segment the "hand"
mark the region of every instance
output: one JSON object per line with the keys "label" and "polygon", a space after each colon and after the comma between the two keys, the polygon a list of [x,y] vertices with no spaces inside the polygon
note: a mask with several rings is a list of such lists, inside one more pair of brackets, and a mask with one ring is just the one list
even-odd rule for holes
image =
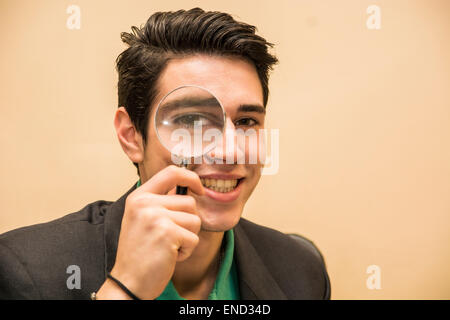
{"label": "hand", "polygon": [[[187,186],[189,190],[199,195],[204,195],[204,190],[198,175],[192,171],[177,167],[172,165],[163,169],[129,195],[126,200],[115,264],[110,274],[121,282],[140,299],[155,299],[161,294],[172,277],[176,262],[185,260],[189,257],[199,242],[198,234],[201,226],[201,221],[197,213],[196,202],[193,196],[187,195],[175,195],[175,189],[177,185]],[[108,278],[97,293],[97,299],[129,298],[118,286]]]}

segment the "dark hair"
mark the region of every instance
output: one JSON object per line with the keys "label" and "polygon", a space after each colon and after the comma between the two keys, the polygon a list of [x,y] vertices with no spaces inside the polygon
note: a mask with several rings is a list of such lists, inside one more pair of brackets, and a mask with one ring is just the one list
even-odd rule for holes
{"label": "dark hair", "polygon": [[277,58],[268,52],[268,48],[274,46],[263,38],[255,34],[256,30],[254,26],[234,20],[229,14],[215,11],[205,11],[199,8],[188,10],[181,10],[174,12],[158,12],[151,15],[144,26],[140,28],[133,26],[131,33],[121,32],[121,38],[129,47],[120,54],[116,60],[118,75],[118,104],[125,107],[135,128],[142,136],[145,146],[147,139],[147,130],[151,106],[157,94],[156,86],[159,76],[171,58],[198,53],[242,57],[252,62],[255,66],[262,85],[264,106],[266,106],[269,92],[268,85],[269,72],[277,62]]}

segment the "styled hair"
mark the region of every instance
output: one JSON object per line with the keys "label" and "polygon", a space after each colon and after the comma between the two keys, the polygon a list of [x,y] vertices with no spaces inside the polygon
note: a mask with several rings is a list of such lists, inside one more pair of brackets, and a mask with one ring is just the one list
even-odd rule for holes
{"label": "styled hair", "polygon": [[150,114],[150,108],[157,94],[157,81],[162,71],[171,59],[196,54],[242,57],[255,65],[262,86],[264,107],[266,106],[269,93],[268,84],[269,72],[278,61],[276,57],[267,51],[274,46],[256,33],[256,27],[233,19],[230,14],[214,11],[205,11],[199,8],[194,8],[189,10],[181,10],[173,12],[157,12],[150,16],[145,25],[139,28],[135,26],[131,27],[132,33],[121,32],[121,40],[129,46],[117,57],[116,64],[118,75],[118,105],[125,107],[135,128],[142,135],[144,146],[147,141],[147,131]]}

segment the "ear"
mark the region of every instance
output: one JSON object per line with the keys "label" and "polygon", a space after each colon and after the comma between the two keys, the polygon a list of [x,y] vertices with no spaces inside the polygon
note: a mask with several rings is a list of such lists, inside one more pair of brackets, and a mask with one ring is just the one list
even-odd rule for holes
{"label": "ear", "polygon": [[144,156],[144,151],[143,140],[141,134],[137,132],[125,108],[123,106],[118,108],[115,114],[114,120],[114,124],[119,142],[121,144],[122,148],[132,162],[137,163],[142,163]]}

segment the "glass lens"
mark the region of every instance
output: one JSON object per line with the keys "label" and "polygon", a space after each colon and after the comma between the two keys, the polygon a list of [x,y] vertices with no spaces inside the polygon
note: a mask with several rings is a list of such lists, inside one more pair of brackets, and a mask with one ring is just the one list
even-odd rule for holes
{"label": "glass lens", "polygon": [[160,141],[173,155],[185,158],[200,157],[213,149],[224,129],[225,123],[225,115],[221,104],[218,99],[207,90],[203,88],[195,86],[184,86],[176,89],[171,92],[162,99],[157,108],[155,118],[155,127]]}

